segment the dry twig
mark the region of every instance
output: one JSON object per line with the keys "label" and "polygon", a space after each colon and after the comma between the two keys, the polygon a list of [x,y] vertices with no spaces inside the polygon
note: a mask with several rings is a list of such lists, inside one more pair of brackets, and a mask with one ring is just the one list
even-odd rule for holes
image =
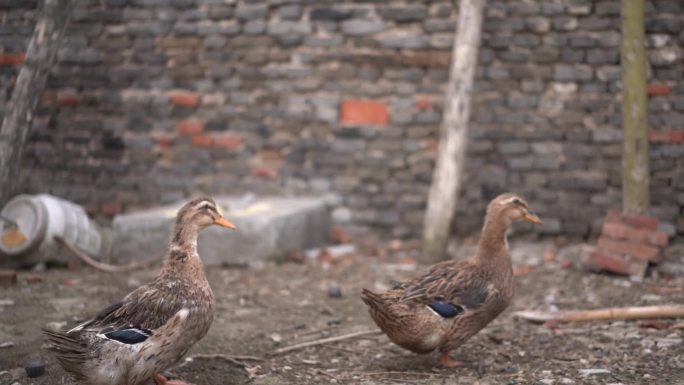
{"label": "dry twig", "polygon": [[301,343],[281,348],[274,351],[271,355],[276,355],[309,347],[332,343],[363,336],[379,334],[382,333],[378,330],[373,330],[369,331],[363,331],[332,337],[315,340]]}
{"label": "dry twig", "polygon": [[258,357],[252,356],[230,356],[223,354],[198,354],[186,358],[186,361],[190,361],[196,359],[220,359],[228,361],[244,368],[249,367],[246,363],[240,360],[249,361],[264,361],[264,359]]}

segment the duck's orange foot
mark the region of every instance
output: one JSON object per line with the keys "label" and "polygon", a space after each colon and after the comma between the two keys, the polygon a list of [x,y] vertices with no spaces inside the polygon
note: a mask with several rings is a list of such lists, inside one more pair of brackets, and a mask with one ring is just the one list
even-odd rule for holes
{"label": "duck's orange foot", "polygon": [[465,365],[464,363],[460,361],[454,360],[450,357],[448,352],[445,352],[441,355],[440,359],[439,364],[444,367],[449,368],[454,368],[459,367]]}
{"label": "duck's orange foot", "polygon": [[154,378],[155,385],[191,385],[186,382],[179,380],[168,380],[163,376],[159,374],[156,374]]}

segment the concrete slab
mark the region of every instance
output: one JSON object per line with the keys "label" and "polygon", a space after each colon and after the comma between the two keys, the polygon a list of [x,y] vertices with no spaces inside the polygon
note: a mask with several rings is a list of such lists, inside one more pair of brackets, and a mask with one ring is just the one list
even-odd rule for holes
{"label": "concrete slab", "polygon": [[[323,198],[311,197],[286,198],[281,197],[216,197],[215,200],[222,210],[225,216],[237,226],[237,230],[233,231],[213,226],[204,230],[199,237],[199,252],[206,265],[242,264],[284,257],[290,250],[297,249],[304,250],[325,245],[328,241],[331,222],[329,210]],[[113,243],[110,261],[117,264],[143,260],[164,254],[167,250],[176,213],[184,202],[118,216],[113,220]]]}

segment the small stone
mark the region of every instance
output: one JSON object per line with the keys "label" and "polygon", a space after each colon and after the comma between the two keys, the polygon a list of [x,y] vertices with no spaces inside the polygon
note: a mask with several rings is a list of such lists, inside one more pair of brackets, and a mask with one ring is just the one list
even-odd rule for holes
{"label": "small stone", "polygon": [[0,349],[10,348],[15,346],[15,343],[12,341],[2,341],[4,342],[0,342]]}
{"label": "small stone", "polygon": [[270,339],[277,344],[278,342],[279,344],[282,340],[282,336],[281,335],[277,333],[274,333],[270,335]]}
{"label": "small stone", "polygon": [[328,288],[328,297],[331,298],[341,298],[342,296],[342,291],[340,287],[336,285],[335,285]]}
{"label": "small stone", "polygon": [[39,359],[31,361],[25,365],[25,369],[26,373],[29,378],[34,378],[42,376],[45,372],[45,362]]}

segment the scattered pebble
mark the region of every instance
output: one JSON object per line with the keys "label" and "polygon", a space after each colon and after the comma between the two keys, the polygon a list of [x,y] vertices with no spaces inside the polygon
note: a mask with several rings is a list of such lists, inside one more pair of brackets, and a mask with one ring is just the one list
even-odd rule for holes
{"label": "scattered pebble", "polygon": [[336,285],[334,286],[329,287],[328,292],[328,297],[333,298],[341,298],[342,296],[342,291],[340,287]]}
{"label": "scattered pebble", "polygon": [[11,299],[0,299],[0,307],[7,306],[7,307],[16,305],[15,304],[15,302]]}
{"label": "scattered pebble", "polygon": [[29,378],[34,378],[42,376],[45,372],[45,362],[41,360],[37,359],[30,362],[26,364],[25,369],[26,373]]}
{"label": "scattered pebble", "polygon": [[15,343],[11,341],[3,341],[5,342],[0,342],[0,349],[15,347]]}
{"label": "scattered pebble", "polygon": [[48,322],[45,326],[46,329],[50,330],[57,331],[61,330],[67,326],[67,322],[65,321],[51,321],[53,322]]}
{"label": "scattered pebble", "polygon": [[280,343],[282,341],[282,337],[281,335],[277,333],[274,333],[270,335],[270,339],[274,342],[276,343]]}
{"label": "scattered pebble", "polygon": [[597,375],[600,374],[610,374],[611,372],[610,370],[603,368],[592,368],[588,369],[579,369],[579,373],[583,376]]}

